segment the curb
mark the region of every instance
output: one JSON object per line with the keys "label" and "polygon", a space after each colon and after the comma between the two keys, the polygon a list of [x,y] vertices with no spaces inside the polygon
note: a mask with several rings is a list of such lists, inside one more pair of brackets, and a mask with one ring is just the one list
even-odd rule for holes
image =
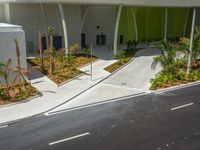
{"label": "curb", "polygon": [[156,90],[151,90],[148,92],[152,93],[156,93],[165,92],[176,90],[185,88],[193,86],[198,85],[200,84],[200,81],[197,81],[193,82],[189,82],[185,84],[182,84],[170,87],[162,89]]}
{"label": "curb", "polygon": [[[111,73],[111,75],[115,74],[116,73],[130,64],[135,58],[134,56],[131,60],[124,65],[120,67]],[[103,69],[106,71],[105,69],[106,67]],[[116,60],[116,62],[117,62],[117,61]],[[113,64],[114,64],[114,63],[113,62]],[[112,64],[111,63],[111,65],[112,65]],[[108,67],[108,66],[107,65],[107,67]],[[108,71],[107,70],[107,72],[108,72]],[[110,72],[109,71],[109,73],[110,73]]]}
{"label": "curb", "polygon": [[143,96],[149,94],[145,92],[142,92],[138,93],[130,95],[120,97],[116,98],[109,99],[99,102],[92,103],[85,105],[75,107],[66,109],[60,111],[50,112],[49,114],[47,111],[45,115],[48,116],[54,115],[54,114],[67,112],[79,109],[82,109],[90,107],[99,105],[103,104],[110,103],[122,100],[136,97],[141,96]]}

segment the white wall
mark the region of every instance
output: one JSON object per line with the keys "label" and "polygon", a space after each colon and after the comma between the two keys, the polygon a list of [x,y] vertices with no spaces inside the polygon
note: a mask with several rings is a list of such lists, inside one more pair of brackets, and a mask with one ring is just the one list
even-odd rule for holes
{"label": "white wall", "polygon": [[0,4],[0,22],[5,22],[4,13],[4,4]]}
{"label": "white wall", "polygon": [[[116,15],[117,7],[115,6],[89,6],[88,9],[88,11],[83,28],[83,33],[87,34],[86,35],[86,44],[96,44],[96,35],[103,33],[107,35],[107,44],[111,45],[113,44],[114,34],[115,23],[116,19]],[[100,27],[100,29],[97,29],[98,24]]]}
{"label": "white wall", "polygon": [[[0,24],[0,62],[6,63],[9,60],[7,59],[11,59],[12,61],[11,66],[10,64],[11,69],[17,68],[16,67],[16,48],[14,40],[17,36],[19,38],[19,42],[20,54],[21,54],[20,58],[21,62],[21,66],[24,68],[27,68],[26,57],[26,50],[25,41],[25,37],[24,30],[23,32],[20,28],[16,27],[16,29],[12,29],[13,27],[12,28],[8,30]],[[10,81],[13,81],[16,75],[11,71],[10,76]],[[1,82],[5,80],[0,79]]]}
{"label": "white wall", "polygon": [[[55,27],[55,35],[62,35],[63,37],[63,30],[62,26],[60,13],[59,11],[58,4],[43,4],[45,12],[46,18],[46,22],[47,26],[45,29],[44,24],[44,22],[41,9],[40,4],[10,4],[11,23],[13,24],[17,24],[22,26],[26,33],[26,40],[28,44],[27,48],[29,52],[36,53],[38,48],[37,49],[38,37],[38,31],[41,31],[45,35],[46,30],[49,25]],[[69,45],[73,44],[74,43],[79,43],[80,45],[80,37],[79,32],[80,28],[81,16],[81,12],[80,5],[63,5],[67,26],[68,31]],[[64,41],[63,42],[63,47],[64,45]],[[64,36],[63,39],[64,40]]]}

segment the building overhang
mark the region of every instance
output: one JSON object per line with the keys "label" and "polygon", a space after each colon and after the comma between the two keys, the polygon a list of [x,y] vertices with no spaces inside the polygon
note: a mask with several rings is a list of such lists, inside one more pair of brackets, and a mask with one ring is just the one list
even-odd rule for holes
{"label": "building overhang", "polygon": [[57,2],[72,4],[80,4],[97,5],[119,5],[121,4],[127,6],[133,6],[150,7],[200,7],[200,0],[0,0],[0,3],[59,3]]}

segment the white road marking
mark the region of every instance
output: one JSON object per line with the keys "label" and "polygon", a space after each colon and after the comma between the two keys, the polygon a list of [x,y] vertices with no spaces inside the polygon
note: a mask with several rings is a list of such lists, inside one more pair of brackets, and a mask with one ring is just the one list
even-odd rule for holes
{"label": "white road marking", "polygon": [[4,126],[0,126],[0,130],[2,128],[7,128],[9,126],[7,125],[2,125]]}
{"label": "white road marking", "polygon": [[171,108],[172,111],[175,110],[186,107],[193,105],[194,105],[194,103],[191,103],[183,105],[177,107]]}
{"label": "white road marking", "polygon": [[49,146],[53,145],[64,142],[74,139],[78,138],[89,135],[91,133],[88,132],[83,134],[78,135],[68,138],[60,140],[53,142],[49,143]]}

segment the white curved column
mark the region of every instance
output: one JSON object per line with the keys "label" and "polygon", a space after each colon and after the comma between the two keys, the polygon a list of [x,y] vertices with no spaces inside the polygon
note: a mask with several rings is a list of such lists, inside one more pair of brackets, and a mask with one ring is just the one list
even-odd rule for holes
{"label": "white curved column", "polygon": [[121,4],[118,8],[118,11],[115,25],[114,41],[114,55],[118,53],[117,52],[118,46],[117,48],[118,34],[119,24],[121,15],[122,7],[122,6]]}
{"label": "white curved column", "polygon": [[58,3],[60,14],[62,19],[62,23],[64,35],[64,39],[65,49],[66,54],[68,54],[68,47],[69,49],[68,42],[68,35],[66,22],[64,13],[63,8],[61,3]]}
{"label": "white curved column", "polygon": [[87,8],[85,8],[83,16],[81,20],[80,31],[80,35],[81,35],[85,21],[88,11],[88,6],[85,7]]}
{"label": "white curved column", "polygon": [[133,8],[131,6],[131,11],[134,23],[135,31],[135,41],[138,42],[138,33],[137,22],[135,14]]}
{"label": "white curved column", "polygon": [[48,41],[48,29],[46,17],[45,13],[44,4],[40,3],[40,7],[42,12],[43,24],[44,27],[43,28],[45,29],[46,43],[46,48],[48,49],[49,46]]}
{"label": "white curved column", "polygon": [[164,32],[164,40],[167,40],[167,36],[168,26],[168,8],[165,8],[165,19]]}
{"label": "white curved column", "polygon": [[191,70],[192,56],[193,41],[194,35],[195,22],[196,16],[196,8],[194,8],[193,11],[192,25],[191,28],[190,43],[189,50],[189,55],[187,69],[187,73],[189,74]]}

